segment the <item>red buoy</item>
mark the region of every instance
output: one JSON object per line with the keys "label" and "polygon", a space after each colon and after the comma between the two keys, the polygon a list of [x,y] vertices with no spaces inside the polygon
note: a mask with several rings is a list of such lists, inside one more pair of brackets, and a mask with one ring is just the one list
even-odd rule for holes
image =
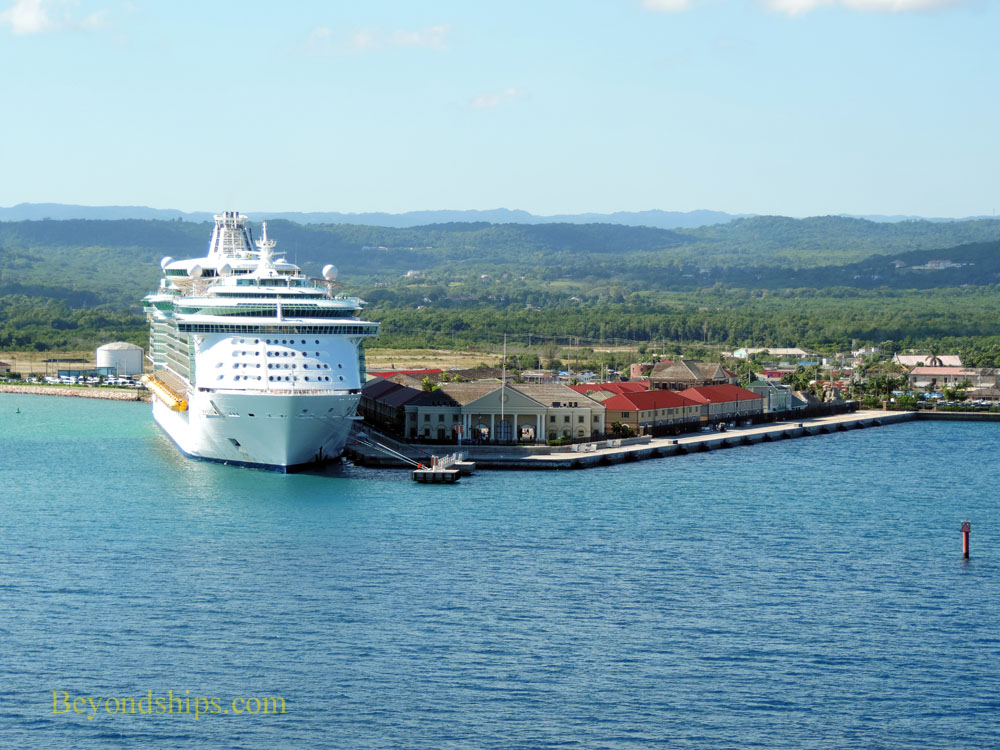
{"label": "red buoy", "polygon": [[963,540],[963,558],[968,559],[970,555],[970,545],[969,538],[971,530],[971,523],[968,521],[963,521],[961,525],[961,529]]}

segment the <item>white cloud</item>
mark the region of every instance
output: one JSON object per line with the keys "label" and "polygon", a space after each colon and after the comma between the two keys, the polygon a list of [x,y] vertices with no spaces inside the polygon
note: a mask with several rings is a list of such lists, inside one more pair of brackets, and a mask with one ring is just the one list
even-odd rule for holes
{"label": "white cloud", "polygon": [[508,88],[501,91],[480,94],[473,98],[469,106],[475,110],[491,110],[496,108],[503,104],[517,100],[523,96],[523,91],[515,88]]}
{"label": "white cloud", "polygon": [[366,51],[375,47],[379,44],[377,32],[370,29],[359,29],[352,34],[348,41],[347,46],[350,51],[355,52],[361,52]]}
{"label": "white cloud", "polygon": [[52,30],[54,26],[48,13],[42,5],[42,0],[17,0],[14,4],[0,15],[0,24],[8,25],[13,34],[18,35],[33,34]]}
{"label": "white cloud", "polygon": [[688,10],[691,6],[690,0],[642,0],[642,5],[645,10],[656,12],[680,12]]}
{"label": "white cloud", "polygon": [[423,47],[435,49],[441,49],[445,46],[451,27],[447,25],[439,25],[420,31],[411,32],[396,30],[389,38],[389,43],[395,46],[402,46]]}
{"label": "white cloud", "polygon": [[792,16],[804,14],[823,6],[838,6],[860,11],[894,13],[935,10],[957,5],[963,0],[763,0],[765,7],[772,11],[785,13]]}
{"label": "white cloud", "polygon": [[87,31],[102,29],[105,25],[106,11],[100,10],[77,20],[71,9],[76,6],[75,0],[16,0],[9,8],[0,14],[0,26],[8,26],[11,33],[18,35],[24,35],[72,29]]}
{"label": "white cloud", "polygon": [[326,56],[349,53],[360,53],[392,48],[419,48],[441,50],[445,48],[451,29],[450,25],[438,25],[426,29],[413,31],[401,30],[385,33],[376,28],[362,27],[345,37],[336,40],[331,28],[324,26],[315,27],[307,36],[303,46],[306,53],[312,56]]}

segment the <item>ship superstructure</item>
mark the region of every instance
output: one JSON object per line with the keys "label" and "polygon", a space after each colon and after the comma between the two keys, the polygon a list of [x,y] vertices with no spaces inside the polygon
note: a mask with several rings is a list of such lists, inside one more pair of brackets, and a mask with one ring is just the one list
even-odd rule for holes
{"label": "ship superstructure", "polygon": [[377,334],[378,324],[360,320],[363,300],[336,293],[337,269],[330,264],[323,269],[323,278],[310,278],[274,252],[275,242],[267,238],[266,223],[256,243],[247,217],[232,211],[217,215],[207,256],[188,260],[162,259],[163,276],[158,291],[145,297],[145,309],[151,326],[149,355],[154,372],[145,379],[153,395],[153,416],[184,453],[193,457],[283,471],[294,470],[341,454],[355,415],[365,377],[364,340]]}

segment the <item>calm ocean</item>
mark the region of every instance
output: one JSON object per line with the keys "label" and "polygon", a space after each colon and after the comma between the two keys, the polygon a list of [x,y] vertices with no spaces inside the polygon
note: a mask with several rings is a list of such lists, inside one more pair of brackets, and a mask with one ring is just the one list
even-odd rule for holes
{"label": "calm ocean", "polygon": [[[698,748],[985,748],[1000,745],[1000,424],[912,423],[578,472],[480,472],[455,486],[416,486],[405,472],[339,467],[321,475],[282,476],[184,459],[153,424],[148,405],[0,394],[0,748],[629,748],[655,745]],[[169,696],[191,698],[190,711],[142,713],[143,699]],[[972,521],[972,560],[962,562],[959,524]],[[284,698],[285,714],[248,711],[269,696]],[[194,717],[198,697],[216,698],[220,711]]]}

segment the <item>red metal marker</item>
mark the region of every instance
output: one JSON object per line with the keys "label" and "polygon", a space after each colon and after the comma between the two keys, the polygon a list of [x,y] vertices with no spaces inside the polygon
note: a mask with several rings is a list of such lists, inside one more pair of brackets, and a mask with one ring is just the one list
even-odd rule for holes
{"label": "red metal marker", "polygon": [[970,548],[969,537],[971,530],[971,523],[968,521],[963,521],[961,525],[961,529],[963,540],[963,558],[968,559],[970,555]]}

